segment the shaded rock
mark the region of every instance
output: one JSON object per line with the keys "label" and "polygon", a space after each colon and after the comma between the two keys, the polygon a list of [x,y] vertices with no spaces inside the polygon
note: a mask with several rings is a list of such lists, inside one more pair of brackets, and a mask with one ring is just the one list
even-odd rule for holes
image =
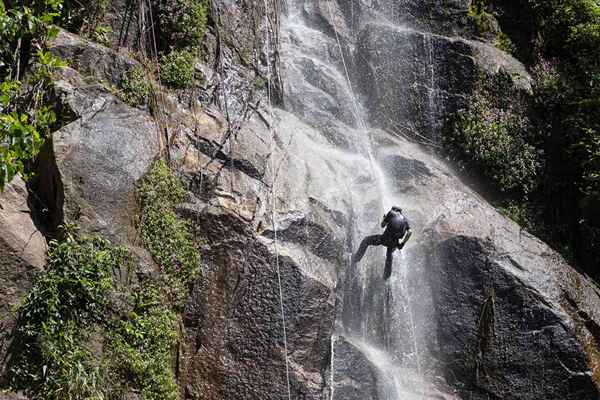
{"label": "shaded rock", "polygon": [[[12,331],[15,325],[16,317],[15,308],[19,305],[29,289],[36,274],[41,271],[45,261],[47,247],[45,239],[34,225],[27,200],[28,193],[24,183],[19,177],[15,177],[0,194],[0,359],[5,360],[7,350],[10,344]],[[0,366],[0,382],[4,375],[6,366],[3,362]],[[20,397],[5,397],[16,399]]]}
{"label": "shaded rock", "polygon": [[[257,240],[244,222],[227,210],[198,204],[182,209],[183,214],[196,223],[200,237],[210,243],[203,256],[203,279],[197,283],[187,305],[184,320],[188,337],[188,360],[183,381],[189,392],[217,398],[242,399],[273,399],[287,396],[282,323],[280,308],[275,255],[268,246]],[[284,313],[286,317],[288,355],[290,366],[290,379],[292,396],[310,399],[320,399],[322,362],[328,349],[329,336],[333,322],[333,305],[329,288],[308,276],[289,258],[279,256],[279,266],[281,273]]]}
{"label": "shaded rock", "polygon": [[[576,394],[578,399],[598,399],[598,390],[593,383],[592,374],[586,362],[585,352],[574,333],[574,323],[558,308],[550,303],[534,288],[529,286],[507,270],[505,258],[489,244],[476,238],[457,236],[440,243],[434,250],[436,256],[432,271],[432,280],[438,326],[437,330],[440,354],[446,366],[449,380],[466,396],[476,399],[501,398],[537,399],[542,398],[567,398]],[[489,295],[489,290],[494,290],[494,312],[490,322],[492,326],[484,326],[483,305]]]}
{"label": "shaded rock", "polygon": [[[406,305],[411,311],[412,326],[404,327],[402,315],[391,313],[378,323],[384,327],[382,337],[389,337],[392,326],[392,337],[412,337],[411,332],[420,332],[413,339],[413,346],[406,347],[406,339],[391,343],[394,354],[405,363],[410,363],[410,354],[417,348],[422,369],[430,359],[432,369],[442,371],[449,383],[458,390],[462,398],[509,398],[520,399],[551,398],[560,399],[575,395],[579,398],[597,398],[598,342],[598,327],[600,303],[600,293],[590,281],[565,263],[556,252],[503,216],[454,176],[451,169],[417,146],[400,139],[382,140],[377,152],[383,165],[395,158],[403,160],[404,169],[385,168],[396,186],[392,192],[407,214],[413,227],[420,226],[406,248],[404,258],[394,265],[397,282],[392,275],[390,285],[403,291],[403,299],[384,299],[384,305],[388,307],[394,302]],[[486,328],[481,325],[483,304],[487,302],[492,288],[495,293],[495,312]],[[359,310],[377,308],[380,297],[372,297]],[[424,166],[428,172],[426,178],[419,172]]]}
{"label": "shaded rock", "polygon": [[377,390],[377,372],[372,364],[361,351],[341,336],[335,340],[333,364],[335,368],[333,379],[330,380],[333,386],[329,388],[331,397],[332,390],[334,397],[351,400],[378,399]]}

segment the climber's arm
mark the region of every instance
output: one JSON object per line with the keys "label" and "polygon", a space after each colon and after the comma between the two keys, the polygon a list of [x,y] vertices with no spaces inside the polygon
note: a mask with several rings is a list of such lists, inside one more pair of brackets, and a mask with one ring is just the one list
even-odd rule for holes
{"label": "climber's arm", "polygon": [[412,235],[412,232],[409,227],[398,245],[398,249],[402,249],[404,246],[408,241]]}
{"label": "climber's arm", "polygon": [[383,228],[388,224],[389,220],[391,217],[391,212],[388,212],[386,215],[385,214],[381,223],[381,228]]}

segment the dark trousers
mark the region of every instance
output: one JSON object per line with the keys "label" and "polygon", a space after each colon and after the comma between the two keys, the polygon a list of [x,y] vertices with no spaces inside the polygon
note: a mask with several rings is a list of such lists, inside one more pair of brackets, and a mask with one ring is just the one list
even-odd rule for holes
{"label": "dark trousers", "polygon": [[359,247],[356,253],[352,256],[352,261],[354,264],[360,262],[369,246],[376,246],[383,245],[387,247],[384,274],[384,279],[388,279],[390,277],[391,273],[393,258],[393,254],[396,249],[398,245],[398,239],[391,240],[383,235],[372,235],[364,238]]}

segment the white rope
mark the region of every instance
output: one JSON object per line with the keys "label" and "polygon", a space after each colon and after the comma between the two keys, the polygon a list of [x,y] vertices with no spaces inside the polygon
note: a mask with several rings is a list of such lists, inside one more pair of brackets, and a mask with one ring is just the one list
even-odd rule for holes
{"label": "white rope", "polygon": [[274,247],[280,304],[283,332],[284,354],[287,389],[288,400],[291,400],[290,379],[288,357],[287,340],[286,321],[283,300],[283,293],[278,253],[278,249],[277,228],[275,220],[276,200],[276,181],[274,161],[274,134],[275,136],[274,125],[271,89],[271,75],[270,56],[271,52],[270,35],[268,13],[268,7],[267,0],[264,0],[266,33],[267,63],[267,89],[269,109],[270,152],[271,186],[271,213],[272,227],[274,234]]}
{"label": "white rope", "polygon": [[355,97],[355,93],[350,79],[348,70],[340,40],[338,34],[333,17],[333,12],[331,6],[331,0],[328,0],[327,3],[332,26],[334,31],[335,37],[344,69],[345,75],[350,92],[352,100],[352,104],[355,112],[356,117],[359,123],[359,128],[360,128],[366,131],[366,125],[362,117],[358,107],[356,98]]}
{"label": "white rope", "polygon": [[354,89],[349,75],[349,71],[347,65],[343,52],[343,50],[334,19],[331,3],[332,0],[326,0],[328,10],[335,37],[344,69],[348,87],[350,91],[351,101],[360,130],[364,131],[368,135],[367,146],[367,153],[371,170],[371,174],[379,186],[379,190],[382,195],[381,202],[382,209],[385,209],[385,206],[383,196],[384,192],[383,181],[383,176],[380,176],[379,170],[374,161],[371,145],[371,133],[367,128],[365,121],[362,117]]}

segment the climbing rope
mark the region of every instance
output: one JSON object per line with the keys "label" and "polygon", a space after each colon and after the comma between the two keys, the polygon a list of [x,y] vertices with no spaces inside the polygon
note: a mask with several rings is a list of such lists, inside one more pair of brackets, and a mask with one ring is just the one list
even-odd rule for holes
{"label": "climbing rope", "polygon": [[[330,19],[334,32],[337,45],[343,65],[345,76],[350,93],[351,101],[358,124],[359,129],[368,134],[367,147],[367,153],[371,170],[371,175],[373,176],[379,187],[380,193],[384,194],[383,177],[379,176],[379,170],[374,161],[371,145],[371,134],[366,125],[359,108],[354,88],[350,79],[349,72],[343,52],[343,50],[339,36],[333,17],[333,13],[331,5],[331,0],[326,1]],[[383,196],[381,196],[382,201],[381,202],[382,209],[386,208],[383,200]]]}
{"label": "climbing rope", "polygon": [[288,358],[287,339],[286,321],[283,300],[283,293],[278,253],[278,247],[277,228],[275,220],[276,202],[276,181],[274,160],[275,144],[274,138],[275,132],[274,128],[271,83],[271,71],[270,60],[271,48],[267,0],[264,0],[265,16],[265,25],[267,29],[266,36],[267,60],[267,89],[269,117],[270,149],[270,156],[269,158],[271,174],[271,217],[272,227],[274,234],[274,248],[279,295],[283,332],[284,354],[287,389],[288,400],[291,400],[290,378]]}
{"label": "climbing rope", "polygon": [[[160,62],[158,56],[158,50],[152,6],[150,0],[146,0],[145,5],[148,7],[149,17],[150,17],[151,47],[150,53],[155,65],[157,81],[158,81],[158,91],[153,88],[151,89],[156,107],[154,118],[156,122],[157,132],[160,148],[160,154],[164,152],[168,166],[171,164],[170,153],[170,142],[168,128],[168,121],[161,104],[164,101],[162,89],[163,88],[161,80]],[[143,2],[139,4],[144,4]]]}

